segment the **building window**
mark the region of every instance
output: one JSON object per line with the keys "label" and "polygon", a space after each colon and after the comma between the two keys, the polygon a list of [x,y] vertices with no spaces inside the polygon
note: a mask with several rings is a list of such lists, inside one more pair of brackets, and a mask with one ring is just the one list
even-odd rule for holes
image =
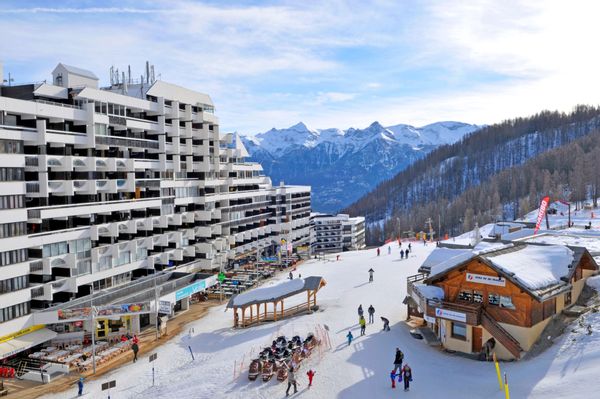
{"label": "building window", "polygon": [[515,309],[515,307],[512,302],[512,298],[509,296],[500,296],[500,307],[505,308],[511,309]]}
{"label": "building window", "polygon": [[27,222],[15,222],[11,223],[0,224],[0,238],[6,238],[24,235],[27,234]]}
{"label": "building window", "polygon": [[0,181],[23,181],[24,179],[24,169],[22,168],[9,168],[4,167],[0,168]]}
{"label": "building window", "polygon": [[12,278],[0,281],[0,294],[12,292],[24,289],[29,286],[29,276],[20,276],[18,277]]}
{"label": "building window", "polygon": [[572,303],[572,292],[570,291],[564,294],[564,306],[568,306],[569,305]]}
{"label": "building window", "polygon": [[5,154],[22,154],[23,152],[23,145],[21,141],[4,140],[0,140],[0,153]]}
{"label": "building window", "polygon": [[473,298],[473,292],[470,290],[461,290],[458,295],[458,300],[471,302]]}
{"label": "building window", "polygon": [[488,304],[490,305],[499,306],[500,302],[500,296],[497,294],[493,293],[489,293],[488,298]]}
{"label": "building window", "polygon": [[467,337],[467,327],[465,324],[452,322],[451,336],[454,338],[466,341]]}
{"label": "building window", "polygon": [[24,202],[24,195],[7,195],[3,196],[0,196],[0,209],[12,209],[23,208],[25,207]]}
{"label": "building window", "polygon": [[28,256],[27,249],[20,249],[18,250],[0,252],[0,266],[4,266],[19,263],[24,262],[28,260]]}
{"label": "building window", "polygon": [[21,317],[30,313],[30,303],[26,302],[0,309],[0,322],[8,321],[16,318]]}
{"label": "building window", "polygon": [[473,291],[473,302],[478,303],[483,303],[483,292],[479,291]]}

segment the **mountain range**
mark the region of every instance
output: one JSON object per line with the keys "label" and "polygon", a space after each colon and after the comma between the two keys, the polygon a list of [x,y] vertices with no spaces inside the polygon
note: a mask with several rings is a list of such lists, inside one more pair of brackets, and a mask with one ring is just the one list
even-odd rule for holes
{"label": "mountain range", "polygon": [[381,182],[392,177],[439,146],[457,142],[467,135],[481,128],[480,126],[458,122],[438,122],[418,128],[410,125],[402,124],[385,127],[378,122],[374,122],[365,129],[311,129],[301,122],[286,129],[274,129],[252,136],[241,137],[253,160],[261,163],[267,175],[277,184],[281,181],[290,184],[312,185],[312,195],[313,210],[325,212],[335,212],[349,205],[373,189]]}

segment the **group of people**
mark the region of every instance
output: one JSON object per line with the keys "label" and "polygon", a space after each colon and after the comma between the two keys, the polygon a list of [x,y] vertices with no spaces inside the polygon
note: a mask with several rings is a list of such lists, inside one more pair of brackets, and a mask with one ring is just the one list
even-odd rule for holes
{"label": "group of people", "polygon": [[[359,319],[360,332],[360,336],[366,335],[366,328],[367,322],[364,316],[364,311],[361,303],[357,311]],[[367,310],[369,320],[368,323],[373,325],[374,321],[375,309],[371,304]],[[380,317],[383,323],[383,331],[390,331],[389,323],[388,319],[384,317]],[[354,337],[351,331],[348,331],[348,334],[346,336],[348,342],[348,346],[351,345],[352,341]]]}
{"label": "group of people", "polygon": [[394,361],[394,368],[390,374],[392,388],[396,388],[396,377],[398,380],[398,382],[404,382],[404,390],[408,391],[410,386],[410,382],[412,382],[412,370],[408,364],[403,364],[404,359],[404,355],[400,349],[396,347],[396,351]]}
{"label": "group of people", "polygon": [[[411,243],[408,244],[408,248],[404,250],[402,248],[402,244],[400,240],[399,239],[399,244],[401,259],[408,258],[410,252],[412,252],[412,248]],[[389,256],[391,253],[391,246],[388,245],[387,250]],[[376,250],[377,256],[380,256],[380,249],[379,246]]]}
{"label": "group of people", "polygon": [[[291,387],[294,387],[294,392],[292,393],[297,393],[298,383],[296,374],[298,370],[298,366],[292,363],[288,368],[288,372],[287,379],[288,383],[286,391],[286,397],[289,396]],[[306,374],[307,374],[309,383],[307,384],[309,389],[312,385],[313,379],[316,374],[316,371],[309,369]]]}

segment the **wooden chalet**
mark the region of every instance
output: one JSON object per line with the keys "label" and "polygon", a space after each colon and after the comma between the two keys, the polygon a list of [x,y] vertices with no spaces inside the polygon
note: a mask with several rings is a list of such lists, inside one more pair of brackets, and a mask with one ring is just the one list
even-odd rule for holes
{"label": "wooden chalet", "polygon": [[578,300],[587,278],[598,271],[598,266],[586,248],[567,246],[496,242],[470,248],[437,248],[424,263],[420,274],[408,278],[407,285],[409,315],[422,317],[436,334],[445,348],[466,353],[481,353],[487,342],[501,359],[518,359],[523,351],[528,351],[554,316]]}
{"label": "wooden chalet", "polygon": [[[234,313],[234,327],[238,327],[245,328],[259,323],[275,321],[298,314],[310,312],[317,308],[317,293],[322,287],[326,285],[326,281],[320,276],[311,276],[306,278],[289,280],[273,286],[258,288],[245,293],[233,296],[227,304],[227,308],[233,309]],[[306,301],[302,301],[298,304],[291,306],[285,307],[285,300],[306,292]]]}

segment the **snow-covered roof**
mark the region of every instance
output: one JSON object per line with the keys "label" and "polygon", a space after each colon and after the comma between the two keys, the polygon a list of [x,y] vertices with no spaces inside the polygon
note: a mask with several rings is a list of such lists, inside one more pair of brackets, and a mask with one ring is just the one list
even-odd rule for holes
{"label": "snow-covered roof", "polygon": [[228,308],[248,306],[259,303],[272,302],[286,298],[308,290],[318,290],[324,282],[323,278],[319,276],[312,276],[302,279],[297,279],[287,280],[272,286],[257,288],[244,293],[233,296],[227,304]]}
{"label": "snow-covered roof", "polygon": [[499,254],[491,253],[483,256],[496,267],[512,277],[526,287],[532,290],[539,290],[554,285],[567,283],[560,279],[568,276],[574,261],[574,252],[566,246],[552,245],[536,246],[538,245],[527,245],[517,247],[513,250],[508,252],[503,252]]}
{"label": "snow-covered roof", "polygon": [[429,271],[431,276],[442,274],[451,269],[463,263],[476,256],[506,248],[513,246],[514,244],[510,243],[496,242],[490,242],[482,241],[473,248],[452,248],[440,247],[435,249],[426,259],[423,263],[420,270]]}
{"label": "snow-covered roof", "polygon": [[444,290],[441,288],[436,286],[423,284],[424,283],[413,283],[413,287],[421,293],[425,298],[435,300],[444,300]]}
{"label": "snow-covered roof", "polygon": [[567,245],[572,246],[585,247],[592,255],[596,255],[600,254],[600,232],[596,231],[587,231],[578,233],[573,230],[567,231],[550,231],[525,239],[526,242],[537,243],[541,243],[555,245]]}

